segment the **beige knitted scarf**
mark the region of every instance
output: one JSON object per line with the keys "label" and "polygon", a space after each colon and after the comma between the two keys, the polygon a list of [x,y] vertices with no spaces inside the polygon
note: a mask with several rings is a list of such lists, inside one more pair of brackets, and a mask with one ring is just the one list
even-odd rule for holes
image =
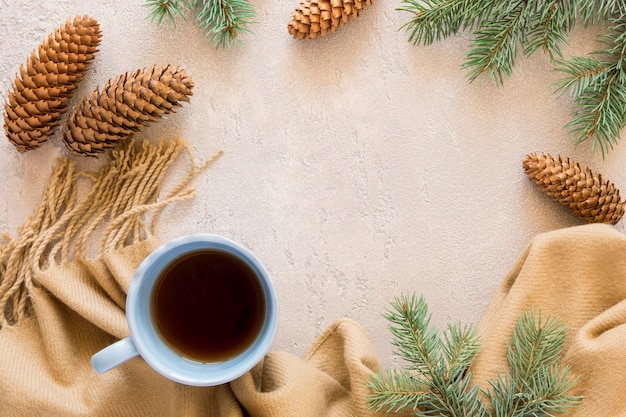
{"label": "beige knitted scarf", "polygon": [[[386,415],[367,410],[367,376],[381,367],[367,332],[354,320],[339,318],[313,341],[303,359],[286,352],[271,352],[251,371],[231,383],[215,387],[191,387],[173,383],[155,372],[139,356],[101,376],[91,368],[90,355],[128,334],[124,312],[126,291],[135,268],[159,243],[154,226],[167,205],[194,197],[194,190],[190,183],[214,158],[199,166],[183,141],[174,141],[130,143],[111,153],[109,161],[96,172],[78,171],[73,159],[61,158],[54,167],[40,205],[14,238],[6,235],[0,247],[0,348],[0,416],[20,417],[127,416],[296,417],[369,417]],[[480,325],[483,347],[472,369],[475,383],[483,385],[506,366],[506,346],[520,314],[529,307],[541,308],[544,313],[560,317],[568,326],[565,361],[579,378],[574,392],[585,396],[582,406],[571,414],[577,417],[617,417],[626,415],[626,238],[609,225],[589,225],[540,234],[532,240],[497,290]],[[180,182],[163,195],[162,185],[174,161],[187,158],[189,169]]]}

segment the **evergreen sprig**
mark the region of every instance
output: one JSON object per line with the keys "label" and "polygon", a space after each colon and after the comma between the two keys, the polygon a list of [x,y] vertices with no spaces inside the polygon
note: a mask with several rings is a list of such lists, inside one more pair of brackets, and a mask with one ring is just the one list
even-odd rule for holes
{"label": "evergreen sprig", "polygon": [[[411,13],[411,19],[402,26],[409,34],[409,42],[427,45],[465,30],[471,30],[473,34],[463,67],[468,71],[468,78],[470,83],[483,75],[501,85],[511,74],[520,54],[527,57],[538,51],[545,53],[558,70],[565,73],[565,78],[559,82],[559,90],[570,90],[578,107],[572,114],[572,121],[566,125],[576,144],[591,139],[593,149],[599,148],[604,156],[619,140],[621,131],[626,125],[626,78],[623,58],[626,42],[626,1],[617,0],[402,0],[402,6],[397,9]],[[576,24],[584,25],[597,24],[605,26],[608,33],[599,40],[604,47],[590,54],[601,58],[564,58],[562,49],[567,43],[569,34]]]}
{"label": "evergreen sprig", "polygon": [[[569,376],[569,368],[561,365],[560,361],[567,328],[558,320],[551,318],[544,319],[531,310],[520,316],[507,351],[509,369],[490,382],[487,390],[471,384],[470,367],[480,347],[478,332],[472,326],[463,326],[458,323],[448,325],[442,335],[430,324],[431,316],[424,298],[413,295],[397,297],[383,316],[390,322],[389,328],[393,336],[392,343],[397,349],[397,353],[407,364],[405,369],[392,369],[369,375],[368,385],[372,392],[367,401],[370,408],[390,413],[413,409],[413,416],[488,417],[511,417],[550,416],[554,413],[561,413],[579,405],[582,398],[568,394],[577,380]],[[486,398],[491,407],[487,406]]]}
{"label": "evergreen sprig", "polygon": [[582,398],[568,395],[575,383],[575,379],[569,377],[569,367],[564,367],[559,363],[565,338],[566,327],[557,319],[543,319],[530,310],[520,316],[512,337],[512,344],[507,346],[507,358],[510,368],[505,374],[490,382],[491,389],[485,393],[493,406],[493,413],[495,417],[518,416],[547,416],[557,413],[563,413],[578,404]]}
{"label": "evergreen sprig", "polygon": [[177,16],[183,18],[190,14],[194,15],[199,27],[211,41],[215,47],[229,48],[235,44],[240,44],[240,33],[250,33],[249,27],[254,21],[256,14],[254,6],[246,0],[146,0],[146,6],[152,8],[149,17],[158,25],[166,21],[173,25]]}
{"label": "evergreen sprig", "polygon": [[620,132],[626,124],[626,15],[619,19],[611,18],[609,28],[610,32],[604,35],[600,42],[606,47],[594,52],[597,57],[575,57],[568,61],[561,61],[555,68],[566,75],[557,83],[561,91],[569,90],[575,98],[578,107],[572,114],[573,119],[567,126],[575,136],[576,144],[591,139],[593,149],[600,147],[603,156],[616,145],[620,137]]}

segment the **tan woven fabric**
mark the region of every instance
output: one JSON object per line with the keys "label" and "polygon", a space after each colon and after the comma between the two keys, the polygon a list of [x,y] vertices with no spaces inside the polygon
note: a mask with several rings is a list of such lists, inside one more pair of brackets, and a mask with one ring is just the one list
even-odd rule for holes
{"label": "tan woven fabric", "polygon": [[[136,266],[160,243],[154,232],[154,224],[165,205],[192,197],[195,191],[187,183],[207,165],[197,166],[183,142],[169,141],[155,145],[145,142],[139,146],[129,144],[113,153],[110,162],[97,172],[77,172],[71,159],[61,159],[52,174],[42,202],[15,239],[6,235],[0,247],[0,311],[6,312],[0,323],[0,416],[70,416],[347,417],[381,417],[366,408],[367,375],[380,367],[368,334],[357,322],[341,318],[326,329],[311,345],[303,359],[286,352],[271,352],[251,371],[232,383],[214,387],[189,387],[174,383],[157,374],[139,357],[101,376],[90,367],[90,355],[128,334],[124,312],[125,293]],[[575,393],[587,397],[574,416],[626,417],[626,238],[609,225],[592,224],[539,235],[532,241],[501,284],[480,325],[484,343],[473,367],[474,382],[483,385],[506,365],[505,350],[518,317],[527,308],[541,309],[543,315],[557,315],[569,326],[565,360],[580,377]],[[188,155],[191,167],[187,176],[167,195],[160,197],[160,185],[172,162],[182,155]],[[90,181],[91,187],[80,192],[77,182]]]}
{"label": "tan woven fabric", "polygon": [[[0,250],[0,311],[6,311],[0,332],[0,416],[20,417],[123,416],[162,416],[261,417],[284,416],[313,417],[376,416],[365,408],[367,374],[379,369],[379,363],[366,332],[354,321],[340,318],[314,341],[305,357],[300,359],[286,352],[271,352],[256,368],[233,383],[216,387],[190,387],[171,382],[154,371],[139,357],[101,376],[91,368],[90,358],[92,354],[128,334],[124,312],[125,294],[134,271],[144,257],[160,244],[154,233],[154,222],[166,204],[192,197],[194,190],[186,185],[201,170],[192,159],[189,175],[169,194],[159,200],[160,185],[169,165],[187,149],[181,141],[170,141],[154,146],[145,141],[140,147],[131,144],[113,153],[110,163],[96,173],[77,172],[71,159],[60,160],[52,175],[40,206],[14,239],[6,236]],[[92,187],[80,198],[77,181],[92,181]],[[149,213],[152,218],[152,228],[144,220]],[[92,249],[96,235],[101,242]],[[97,255],[88,257],[91,250]]]}
{"label": "tan woven fabric", "polygon": [[579,379],[572,394],[585,396],[581,406],[569,415],[579,417],[626,417],[626,237],[611,226],[600,224],[591,224],[545,233],[535,237],[503,280],[481,322],[480,328],[483,341],[483,346],[473,366],[474,381],[485,388],[486,379],[494,378],[497,371],[506,367],[506,349],[519,315],[529,308],[541,309],[542,317],[557,316],[568,326],[564,360]]}

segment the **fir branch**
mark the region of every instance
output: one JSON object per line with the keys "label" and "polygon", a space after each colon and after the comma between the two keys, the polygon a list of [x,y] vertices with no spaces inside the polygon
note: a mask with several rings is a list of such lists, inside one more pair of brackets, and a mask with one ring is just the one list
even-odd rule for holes
{"label": "fir branch", "polygon": [[[624,60],[626,23],[626,2],[622,0],[404,0],[399,10],[412,13],[412,18],[402,26],[409,34],[409,41],[415,44],[429,44],[468,29],[474,31],[470,46],[462,67],[468,71],[470,83],[483,75],[500,85],[511,75],[520,51],[527,57],[538,51],[545,53],[556,66],[556,70],[567,74],[559,83],[558,90],[569,90],[573,93],[577,107],[566,126],[577,144],[590,139],[593,150],[600,149],[603,155],[615,146],[626,123],[626,71]],[[578,22],[585,25],[601,23],[610,32],[601,40],[606,48],[595,52],[591,55],[606,55],[607,58],[597,59],[577,57],[564,61],[562,49],[568,40],[568,35]]]}
{"label": "fir branch", "polygon": [[524,313],[519,319],[512,337],[512,345],[508,345],[507,359],[514,377],[523,381],[527,381],[541,369],[550,367],[558,362],[565,339],[566,328],[559,320],[550,318],[543,320],[540,313],[537,318],[532,310]]}
{"label": "fir branch", "polygon": [[622,19],[626,17],[626,4],[621,0],[597,0],[595,1],[587,2],[595,5],[598,17],[602,20],[609,19]]}
{"label": "fir branch", "polygon": [[487,396],[492,405],[494,417],[540,417],[563,413],[580,405],[582,397],[568,394],[575,385],[576,379],[569,376],[569,369],[556,365],[549,368],[541,368],[527,381],[516,379],[509,374],[499,377],[494,381],[490,381],[490,389]]}
{"label": "fir branch", "polygon": [[411,373],[394,370],[389,370],[384,374],[381,370],[377,375],[369,374],[369,380],[368,384],[373,393],[369,397],[368,402],[369,406],[377,411],[386,410],[390,412],[399,411],[409,408],[416,409],[423,406],[428,403],[428,399],[430,395],[430,391],[421,380]]}
{"label": "fir branch", "polygon": [[208,0],[197,6],[197,11],[196,18],[201,29],[205,31],[206,36],[210,36],[214,45],[221,47],[230,48],[234,43],[239,43],[238,34],[243,33],[250,33],[248,26],[254,23],[255,11],[254,6],[246,0]]}
{"label": "fir branch", "polygon": [[480,347],[480,339],[476,330],[469,326],[463,326],[459,323],[449,324],[444,335],[444,342],[442,348],[446,364],[446,372],[445,379],[454,379],[463,374],[469,367],[473,361]]}
{"label": "fir branch", "polygon": [[463,68],[469,68],[468,78],[471,82],[483,73],[487,73],[490,78],[502,85],[504,77],[509,77],[515,64],[518,52],[518,47],[524,34],[526,9],[526,2],[521,0],[510,3],[506,9],[492,21],[486,24],[477,30],[471,44],[472,48],[468,53]]}
{"label": "fir branch", "polygon": [[490,382],[491,390],[486,394],[492,404],[495,417],[550,416],[554,413],[561,413],[577,405],[583,399],[568,394],[577,380],[569,377],[569,367],[562,368],[559,364],[565,339],[566,327],[558,320],[554,318],[543,319],[531,310],[520,316],[512,337],[512,343],[507,348],[507,357],[510,369],[504,376],[498,376],[496,381]]}
{"label": "fir branch", "polygon": [[401,27],[410,33],[408,40],[414,44],[421,44],[428,45],[457,33],[458,31],[468,29],[480,24],[491,12],[494,3],[469,0],[402,0],[403,6],[396,10],[410,12],[414,17]]}
{"label": "fir branch", "polygon": [[376,375],[370,373],[368,384],[373,393],[368,397],[368,407],[379,412],[384,410],[388,413],[399,412],[409,409],[413,410],[416,417],[433,416],[464,417],[468,416],[477,417],[486,417],[490,414],[481,401],[481,393],[479,387],[475,386],[470,389],[470,376],[460,377],[453,380],[440,392],[433,391],[431,384],[423,379],[417,374],[401,370],[389,370],[385,372],[380,372]]}
{"label": "fir branch", "polygon": [[439,354],[441,343],[437,330],[430,324],[431,316],[428,312],[428,307],[423,297],[418,298],[414,295],[410,297],[404,296],[395,299],[391,304],[392,309],[388,310],[384,316],[390,323],[389,328],[394,338],[392,344],[398,348],[398,355],[410,364],[410,368],[432,379],[438,374],[437,365],[439,361]]}
{"label": "fir branch", "polygon": [[[488,381],[490,389],[483,391],[480,387],[471,385],[471,376],[469,369],[479,348],[478,336],[471,326],[464,327],[459,324],[449,324],[442,340],[437,331],[430,323],[430,315],[424,298],[401,296],[393,301],[384,316],[391,322],[390,329],[394,338],[391,343],[398,348],[398,354],[408,361],[407,369],[396,369],[369,375],[368,385],[371,391],[368,400],[368,408],[380,411],[385,410],[389,413],[412,410],[414,416],[483,417],[532,417],[551,416],[555,413],[561,413],[579,405],[582,398],[569,395],[577,379],[569,377],[569,368],[560,366],[561,355],[567,328],[559,321],[552,318],[543,319],[532,310],[520,316],[507,351],[509,369],[494,380]],[[490,401],[490,409],[483,401],[483,397]]]}
{"label": "fir branch", "polygon": [[434,402],[435,407],[431,407],[429,410],[425,410],[424,415],[440,415],[440,410],[446,410],[449,414],[443,414],[453,417],[465,417],[469,416],[478,417],[487,417],[490,415],[488,410],[482,402],[482,392],[478,386],[471,386],[471,374],[466,370],[464,374],[460,374],[446,384],[443,395],[437,396],[437,401]]}
{"label": "fir branch", "polygon": [[524,51],[526,56],[531,56],[536,50],[541,50],[550,56],[550,60],[554,62],[557,58],[562,58],[561,46],[567,44],[567,33],[573,29],[576,19],[576,8],[572,7],[566,7],[564,4],[570,0],[551,0],[549,1],[540,1],[533,4],[534,10],[529,19]]}
{"label": "fir branch", "polygon": [[193,7],[192,0],[146,0],[145,7],[153,8],[148,17],[158,25],[162,24],[165,19],[172,25],[175,26],[175,17],[178,16],[184,18],[186,13],[190,11]]}
{"label": "fir branch", "polygon": [[431,416],[433,410],[438,410],[438,415],[454,417],[468,416],[486,416],[486,410],[480,401],[481,395],[478,387],[470,388],[469,382],[471,377],[468,370],[479,348],[477,333],[471,328],[458,325],[449,325],[445,334],[445,342],[442,341],[436,328],[430,324],[431,316],[424,298],[413,295],[396,298],[391,304],[392,308],[385,313],[384,317],[390,321],[390,330],[394,338],[392,344],[398,348],[398,355],[408,362],[407,371],[390,371],[386,374],[379,373],[378,377],[370,377],[369,385],[373,392],[369,400],[371,408],[400,410],[410,407],[423,410],[417,412],[416,416]]}
{"label": "fir branch", "polygon": [[557,92],[565,93],[568,89],[572,96],[578,97],[583,95],[593,85],[597,85],[605,83],[614,65],[608,61],[602,61],[595,58],[587,57],[574,57],[569,60],[559,61],[555,69],[567,75],[556,82]]}
{"label": "fir branch", "polygon": [[626,17],[620,20],[611,19],[610,33],[606,34],[601,40],[606,48],[595,51],[594,55],[603,57],[603,59],[576,57],[566,62],[559,62],[555,69],[565,74],[564,78],[557,83],[559,91],[570,90],[574,97],[577,108],[572,114],[572,121],[566,125],[577,144],[590,140],[592,144],[592,149],[600,148],[603,156],[616,145],[620,137],[620,133],[626,124]]}
{"label": "fir branch", "polygon": [[560,365],[556,364],[550,367],[544,367],[533,375],[528,385],[533,388],[525,401],[518,404],[518,412],[520,416],[551,416],[555,414],[563,413],[578,406],[582,400],[582,396],[574,396],[568,393],[574,388],[577,379],[569,376],[569,367],[562,368]]}
{"label": "fir branch", "polygon": [[235,44],[240,44],[239,34],[250,33],[249,26],[253,24],[256,14],[254,6],[246,0],[146,0],[146,6],[152,8],[149,16],[156,24],[160,24],[167,20],[174,25],[176,16],[184,18],[186,14],[194,13],[199,27],[211,41],[215,47],[229,48]]}

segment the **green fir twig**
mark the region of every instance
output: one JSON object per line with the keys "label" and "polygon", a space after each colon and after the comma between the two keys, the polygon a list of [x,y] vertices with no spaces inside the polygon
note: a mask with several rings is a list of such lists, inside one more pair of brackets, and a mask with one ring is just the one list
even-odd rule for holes
{"label": "green fir twig", "polygon": [[185,0],[146,0],[146,6],[152,8],[149,17],[158,25],[162,24],[166,19],[170,24],[175,25],[175,17],[178,16],[184,18],[186,14],[193,5],[191,1]]}
{"label": "green fir twig", "polygon": [[405,369],[392,369],[369,375],[368,385],[371,391],[368,401],[369,408],[390,413],[411,410],[414,416],[485,417],[530,417],[551,416],[555,413],[563,413],[579,405],[582,398],[568,394],[577,380],[569,375],[569,368],[560,364],[567,328],[557,319],[550,318],[544,319],[530,310],[520,316],[507,351],[509,369],[502,373],[485,389],[471,384],[471,374],[469,370],[480,347],[480,342],[476,329],[458,324],[449,324],[442,335],[430,324],[431,316],[424,298],[413,295],[397,297],[384,316],[390,323],[389,327],[393,337],[392,343],[397,349],[397,353],[406,363]]}
{"label": "green fir twig", "polygon": [[397,354],[407,362],[407,370],[393,370],[370,376],[369,385],[373,392],[369,400],[370,407],[378,410],[399,411],[409,408],[422,409],[416,416],[435,415],[426,413],[427,410],[437,410],[443,416],[488,416],[487,411],[481,401],[481,393],[478,387],[470,387],[469,367],[478,351],[479,341],[476,331],[472,328],[458,324],[450,324],[444,333],[443,339],[435,327],[430,324],[431,316],[428,311],[428,307],[423,297],[403,296],[394,300],[384,316],[390,323],[389,328],[393,336],[392,343],[397,349]]}
{"label": "green fir twig", "polygon": [[620,133],[626,123],[626,19],[611,19],[610,32],[604,35],[601,41],[605,48],[595,51],[593,55],[598,57],[575,57],[568,61],[560,61],[555,70],[562,72],[565,76],[557,83],[560,91],[570,90],[578,106],[572,115],[572,121],[566,125],[575,137],[576,144],[587,140],[591,141],[593,149],[600,148],[603,156],[615,146],[620,138]]}
{"label": "green fir twig", "polygon": [[527,13],[527,6],[525,2],[519,1],[512,4],[492,21],[486,23],[475,32],[475,36],[472,42],[472,48],[468,53],[463,68],[469,68],[468,76],[470,81],[474,81],[481,74],[488,73],[491,78],[502,84],[504,77],[508,78],[512,72],[518,53],[518,48],[526,26],[525,18]]}
{"label": "green fir twig", "polygon": [[[577,107],[571,116],[572,120],[566,125],[576,144],[589,140],[593,149],[599,149],[603,156],[617,144],[621,132],[626,125],[626,80],[624,58],[626,39],[626,2],[618,0],[402,0],[399,10],[411,13],[412,17],[402,27],[409,35],[409,42],[427,45],[465,30],[473,31],[469,49],[462,67],[466,69],[470,83],[483,75],[501,85],[511,75],[518,57],[522,55],[527,57],[539,50],[547,55],[558,71],[565,73],[565,78],[559,82],[559,91],[571,91]],[[562,49],[567,43],[569,34],[577,24],[585,26],[592,24],[602,25],[608,32],[599,39],[603,47],[589,55],[603,58],[564,58]]]}
{"label": "green fir twig", "polygon": [[497,417],[518,416],[550,416],[557,413],[564,413],[578,405],[583,398],[568,394],[577,380],[569,376],[569,367],[559,364],[565,339],[566,327],[556,318],[543,319],[531,310],[521,315],[512,337],[512,343],[507,348],[507,358],[510,370],[490,383],[491,389],[485,393],[493,406],[493,415]]}
{"label": "green fir twig", "polygon": [[189,14],[193,14],[199,27],[216,48],[228,48],[241,43],[240,38],[241,34],[250,33],[249,26],[253,24],[256,14],[254,6],[246,0],[146,0],[146,6],[151,9],[149,16],[158,26],[167,20],[173,26],[177,17],[184,18]]}

